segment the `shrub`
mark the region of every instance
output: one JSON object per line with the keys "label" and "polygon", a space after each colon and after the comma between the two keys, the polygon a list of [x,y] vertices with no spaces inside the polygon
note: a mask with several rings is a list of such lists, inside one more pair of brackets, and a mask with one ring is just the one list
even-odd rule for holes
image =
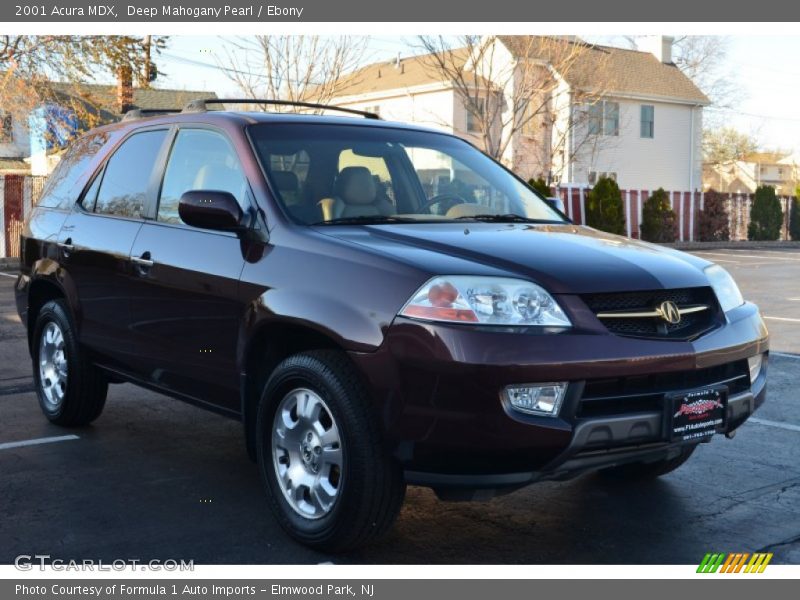
{"label": "shrub", "polygon": [[726,200],[725,195],[710,188],[704,195],[704,209],[699,213],[698,224],[698,241],[728,241],[730,238],[729,223],[729,217],[726,205]]}
{"label": "shrub", "polygon": [[678,225],[676,213],[672,210],[669,195],[660,187],[645,201],[641,226],[641,239],[651,242],[668,243],[674,242],[678,236]]}
{"label": "shrub", "polygon": [[528,185],[545,198],[553,196],[551,189],[542,177],[535,179],[532,178],[528,180]]}
{"label": "shrub", "polygon": [[586,205],[586,224],[597,229],[611,233],[621,235],[625,235],[625,223],[624,208],[620,191],[615,180],[608,178],[600,178],[588,195]]}
{"label": "shrub", "polygon": [[791,200],[790,223],[790,235],[792,240],[796,241],[800,241],[800,188],[796,189],[795,197]]}
{"label": "shrub", "polygon": [[772,240],[779,240],[783,220],[783,216],[780,202],[776,196],[774,187],[765,185],[757,188],[750,212],[750,222],[748,226],[748,239],[757,241]]}

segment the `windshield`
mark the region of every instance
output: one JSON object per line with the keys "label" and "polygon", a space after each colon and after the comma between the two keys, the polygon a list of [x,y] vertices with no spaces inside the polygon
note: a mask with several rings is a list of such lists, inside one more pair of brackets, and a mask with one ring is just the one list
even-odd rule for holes
{"label": "windshield", "polygon": [[323,124],[265,123],[250,127],[251,139],[278,201],[298,223],[326,225],[346,223],[487,221],[564,222],[564,218],[530,188],[501,166],[464,141],[448,135],[390,128]]}

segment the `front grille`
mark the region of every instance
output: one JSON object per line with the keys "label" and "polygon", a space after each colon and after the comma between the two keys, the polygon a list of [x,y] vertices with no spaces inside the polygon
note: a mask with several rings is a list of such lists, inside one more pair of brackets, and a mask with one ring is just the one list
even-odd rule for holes
{"label": "front grille", "polygon": [[749,368],[746,359],[703,369],[657,374],[586,380],[576,416],[580,418],[586,418],[642,412],[661,411],[663,407],[664,396],[669,393],[694,389],[715,385],[727,385],[730,396],[750,390]]}
{"label": "front grille", "polygon": [[719,313],[715,295],[711,287],[697,287],[680,289],[633,292],[590,294],[582,295],[582,299],[595,314],[625,312],[631,313],[642,312],[652,312],[663,303],[668,301],[674,303],[680,309],[705,306],[705,310],[681,315],[680,322],[672,324],[659,316],[638,317],[624,316],[599,316],[600,321],[611,333],[622,336],[653,339],[684,340],[693,339],[719,325]]}

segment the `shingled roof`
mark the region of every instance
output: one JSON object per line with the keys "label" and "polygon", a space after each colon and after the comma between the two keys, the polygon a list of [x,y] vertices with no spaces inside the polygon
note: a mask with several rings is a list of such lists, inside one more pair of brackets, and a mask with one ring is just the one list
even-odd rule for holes
{"label": "shingled roof", "polygon": [[[378,62],[370,64],[342,77],[337,83],[336,97],[364,95],[391,90],[402,90],[414,87],[439,83],[443,83],[443,79],[435,66],[433,55],[428,54],[400,58],[396,60]],[[468,57],[467,48],[452,49],[452,56],[447,57],[448,63],[452,63],[454,68],[462,68]]]}
{"label": "shingled roof", "polygon": [[[213,92],[190,90],[147,88],[133,88],[133,102],[131,108],[155,110],[180,109],[193,100],[207,98],[214,98],[218,96]],[[89,84],[54,84],[53,88],[58,92],[80,99],[99,108],[108,115],[114,115],[119,116],[116,105],[117,101],[117,85]]]}
{"label": "shingled roof", "polygon": [[546,60],[546,54],[559,46],[574,49],[572,61],[566,60],[571,65],[562,75],[573,87],[589,92],[600,92],[609,95],[656,97],[706,105],[711,101],[675,64],[662,62],[649,52],[590,44],[578,39],[568,39],[537,36],[497,36],[499,41],[517,58],[527,57]]}
{"label": "shingled roof", "polygon": [[[497,36],[498,40],[517,58],[524,57],[546,61],[558,52],[564,61],[554,60],[550,62],[570,65],[562,74],[570,85],[583,91],[612,95],[661,98],[668,100],[706,105],[711,103],[708,98],[676,65],[662,63],[652,53],[591,44],[575,38],[568,39],[543,36]],[[336,96],[356,96],[415,87],[444,82],[428,54],[403,58],[398,61],[387,61],[370,64],[340,79]],[[468,58],[467,48],[453,50],[454,57],[463,64]]]}

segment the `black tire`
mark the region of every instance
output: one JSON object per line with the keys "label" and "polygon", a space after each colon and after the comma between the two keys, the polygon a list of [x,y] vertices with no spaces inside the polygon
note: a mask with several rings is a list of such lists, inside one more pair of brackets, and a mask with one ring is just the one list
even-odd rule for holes
{"label": "black tire", "polygon": [[[321,350],[297,354],[286,359],[275,368],[264,387],[257,414],[257,448],[259,469],[273,511],[282,527],[296,540],[315,549],[328,552],[342,552],[359,547],[383,535],[393,524],[403,503],[406,487],[400,467],[387,453],[382,441],[378,424],[358,375],[347,356],[337,351]],[[272,438],[276,412],[288,393],[299,388],[311,389],[326,404],[337,427],[341,439],[342,457],[341,488],[328,513],[318,518],[306,518],[293,508],[282,491],[273,458]]]}
{"label": "black tire", "polygon": [[[108,382],[104,375],[86,358],[79,345],[74,327],[65,302],[59,299],[47,302],[40,310],[34,325],[32,341],[33,377],[40,406],[46,417],[53,423],[61,426],[74,427],[87,425],[99,417],[103,410],[107,396]],[[57,403],[47,398],[39,366],[43,331],[51,323],[55,323],[63,337],[63,354],[66,359],[66,384],[63,389],[63,396]]]}
{"label": "black tire", "polygon": [[684,447],[679,455],[673,458],[649,463],[631,463],[599,470],[599,474],[604,477],[610,479],[624,481],[632,481],[653,479],[669,473],[677,469],[689,460],[698,445],[693,445]]}

